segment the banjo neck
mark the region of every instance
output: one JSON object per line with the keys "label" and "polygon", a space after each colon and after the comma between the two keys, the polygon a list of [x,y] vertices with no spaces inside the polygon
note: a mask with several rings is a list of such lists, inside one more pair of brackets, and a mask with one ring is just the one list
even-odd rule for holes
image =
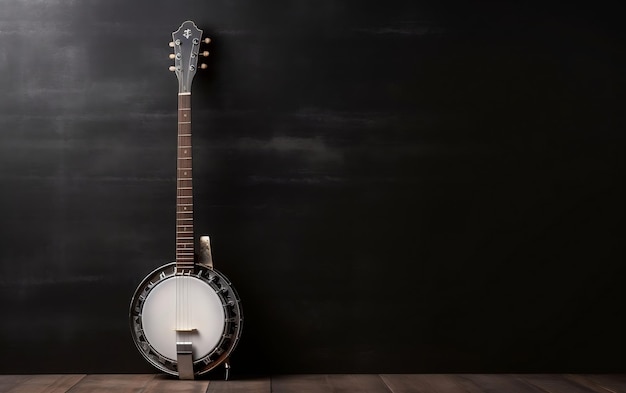
{"label": "banjo neck", "polygon": [[176,269],[178,273],[193,273],[195,264],[194,259],[194,243],[193,208],[192,163],[191,111],[191,92],[183,92],[178,94],[178,121],[177,154],[177,176],[176,183],[177,187],[176,210]]}

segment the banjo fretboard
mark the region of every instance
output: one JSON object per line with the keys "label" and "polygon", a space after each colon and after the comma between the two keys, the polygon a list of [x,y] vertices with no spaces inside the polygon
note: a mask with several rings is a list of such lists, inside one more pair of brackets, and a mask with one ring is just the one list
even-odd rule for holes
{"label": "banjo fretboard", "polygon": [[191,114],[191,93],[179,93],[178,98],[178,137],[177,160],[177,190],[176,213],[176,266],[179,273],[193,272],[194,268],[194,240],[193,215],[192,159]]}

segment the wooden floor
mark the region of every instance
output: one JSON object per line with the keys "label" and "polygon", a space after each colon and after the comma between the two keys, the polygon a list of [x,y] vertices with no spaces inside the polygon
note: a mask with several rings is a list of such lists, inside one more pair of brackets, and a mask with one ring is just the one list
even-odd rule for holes
{"label": "wooden floor", "polygon": [[199,393],[324,393],[328,392],[339,393],[349,392],[370,393],[582,393],[626,393],[626,375],[574,374],[391,374],[369,374],[289,375],[243,379],[228,381],[182,381],[171,379],[162,375],[144,374],[140,375],[67,374],[63,375],[0,375],[0,393],[110,393],[165,393],[176,392]]}

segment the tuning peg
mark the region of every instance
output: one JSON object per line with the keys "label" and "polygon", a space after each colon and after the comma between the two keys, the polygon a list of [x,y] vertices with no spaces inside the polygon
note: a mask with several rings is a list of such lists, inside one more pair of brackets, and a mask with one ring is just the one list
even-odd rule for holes
{"label": "tuning peg", "polygon": [[206,44],[209,44],[211,41],[211,39],[207,37],[208,38],[206,38],[202,41]]}
{"label": "tuning peg", "polygon": [[206,69],[208,67],[207,64],[203,63],[200,65],[201,70],[202,69]]}
{"label": "tuning peg", "polygon": [[176,67],[174,66],[170,66],[169,69],[169,71],[173,71],[172,72],[176,71]]}
{"label": "tuning peg", "polygon": [[169,59],[175,59],[176,58],[175,54],[170,54],[169,57]]}
{"label": "tuning peg", "polygon": [[209,56],[209,51],[203,51],[201,54],[202,56],[207,57]]}
{"label": "tuning peg", "polygon": [[169,47],[174,47],[175,45],[176,44],[172,41],[173,42],[169,42]]}

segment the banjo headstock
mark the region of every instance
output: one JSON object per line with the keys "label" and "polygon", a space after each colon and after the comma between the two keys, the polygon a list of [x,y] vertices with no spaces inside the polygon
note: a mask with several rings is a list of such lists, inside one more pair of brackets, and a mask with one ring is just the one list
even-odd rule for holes
{"label": "banjo headstock", "polygon": [[[176,63],[169,69],[175,72],[179,82],[179,93],[190,93],[192,81],[196,73],[198,66],[198,59],[199,55],[206,56],[210,55],[208,51],[200,52],[200,43],[210,43],[209,37],[202,40],[202,31],[191,21],[184,21],[178,30],[172,33],[173,40],[169,45],[174,48],[174,53],[169,56]],[[206,64],[201,64],[200,68],[207,68]]]}

